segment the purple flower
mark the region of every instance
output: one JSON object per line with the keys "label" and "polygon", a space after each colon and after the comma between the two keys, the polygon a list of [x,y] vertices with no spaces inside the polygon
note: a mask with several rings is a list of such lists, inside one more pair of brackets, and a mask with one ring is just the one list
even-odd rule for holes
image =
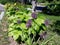
{"label": "purple flower", "polygon": [[44,39],[43,34],[40,34],[40,39]]}
{"label": "purple flower", "polygon": [[17,24],[20,24],[22,22],[19,20],[17,20]]}
{"label": "purple flower", "polygon": [[31,24],[32,22],[32,20],[30,19],[26,22]]}
{"label": "purple flower", "polygon": [[47,32],[46,31],[42,34],[45,36],[46,36]]}
{"label": "purple flower", "polygon": [[27,28],[31,27],[31,24],[27,23],[26,26]]}
{"label": "purple flower", "polygon": [[32,13],[32,16],[31,14],[32,18],[36,19],[37,17],[36,13]]}
{"label": "purple flower", "polygon": [[46,26],[49,25],[49,20],[45,20],[45,22],[44,22]]}
{"label": "purple flower", "polygon": [[45,31],[44,33],[40,34],[40,39],[45,39],[47,32]]}
{"label": "purple flower", "polygon": [[27,29],[28,28],[31,27],[32,20],[30,19],[29,19],[26,24]]}

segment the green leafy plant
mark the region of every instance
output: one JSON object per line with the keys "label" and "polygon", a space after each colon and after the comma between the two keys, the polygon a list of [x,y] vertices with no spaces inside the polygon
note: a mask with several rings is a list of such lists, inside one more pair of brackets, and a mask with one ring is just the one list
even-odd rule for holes
{"label": "green leafy plant", "polygon": [[[17,41],[20,42],[20,41],[26,43],[27,45],[32,45],[32,42],[37,41],[39,37],[40,38],[40,33],[44,32],[46,30],[46,27],[44,23],[45,20],[45,17],[41,16],[35,13],[32,13],[32,12],[26,10],[25,8],[23,8],[24,10],[19,10],[18,11],[14,9],[15,6],[10,6],[8,9],[6,14],[7,14],[8,17],[8,22],[9,22],[9,28],[8,28],[8,36],[13,36],[13,39]],[[13,14],[12,12],[14,12]],[[22,8],[19,8],[22,9]],[[35,37],[38,36],[38,37]],[[35,39],[35,38],[37,38]],[[23,6],[24,7],[24,6]],[[32,14],[31,13],[32,13]],[[19,39],[20,39],[20,40]],[[18,40],[19,40],[19,41]]]}

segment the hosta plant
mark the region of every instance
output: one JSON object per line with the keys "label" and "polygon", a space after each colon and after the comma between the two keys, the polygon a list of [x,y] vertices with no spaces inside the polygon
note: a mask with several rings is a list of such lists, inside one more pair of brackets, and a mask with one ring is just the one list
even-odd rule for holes
{"label": "hosta plant", "polygon": [[[32,13],[31,11],[28,11],[24,8],[18,8],[20,7],[17,8],[16,6],[10,6],[7,10],[6,15],[7,13],[9,26],[8,29],[8,36],[12,36],[14,40],[15,40],[20,43],[21,42],[23,42],[27,44],[28,45],[33,45],[33,42],[39,40],[37,39],[41,38],[41,35],[39,34],[42,34],[42,39],[43,37],[46,33],[46,31],[43,35],[42,33],[46,30],[46,26],[44,22],[45,22],[45,17],[42,16],[35,13],[36,12]],[[23,10],[21,12],[21,9],[25,9]],[[16,9],[13,8],[15,7]],[[23,7],[24,7],[24,6],[23,5]],[[19,10],[16,10],[17,9]],[[12,14],[12,12],[13,12],[13,13]]]}

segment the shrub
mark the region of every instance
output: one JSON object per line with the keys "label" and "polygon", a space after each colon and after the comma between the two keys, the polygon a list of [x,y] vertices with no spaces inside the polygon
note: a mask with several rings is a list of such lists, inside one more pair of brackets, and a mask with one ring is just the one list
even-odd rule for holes
{"label": "shrub", "polygon": [[[60,4],[51,4],[47,6],[43,10],[44,13],[46,13],[46,14],[50,14],[50,15],[57,15],[57,16],[60,15],[60,6],[59,6]],[[57,14],[58,14],[58,15]]]}
{"label": "shrub", "polygon": [[7,1],[8,0],[0,0],[0,3],[5,4]]}

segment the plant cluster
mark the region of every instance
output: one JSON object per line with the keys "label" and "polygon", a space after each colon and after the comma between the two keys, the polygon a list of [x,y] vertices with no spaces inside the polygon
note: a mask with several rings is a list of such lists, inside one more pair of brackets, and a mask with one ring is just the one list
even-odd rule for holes
{"label": "plant cluster", "polygon": [[[12,36],[14,40],[18,41],[19,43],[22,42],[26,43],[28,45],[34,45],[32,44],[35,40],[36,41],[39,39],[44,39],[44,37],[46,34],[46,32],[44,32],[46,29],[47,28],[45,24],[46,23],[45,19],[46,18],[42,16],[37,14],[37,13],[34,12],[33,14],[31,11],[25,10],[27,9],[23,6],[17,7],[16,4],[14,5],[6,5],[9,6],[7,9],[6,15],[8,16],[8,21],[9,25],[8,30],[8,36]],[[45,22],[45,23],[44,24],[44,22]]]}

